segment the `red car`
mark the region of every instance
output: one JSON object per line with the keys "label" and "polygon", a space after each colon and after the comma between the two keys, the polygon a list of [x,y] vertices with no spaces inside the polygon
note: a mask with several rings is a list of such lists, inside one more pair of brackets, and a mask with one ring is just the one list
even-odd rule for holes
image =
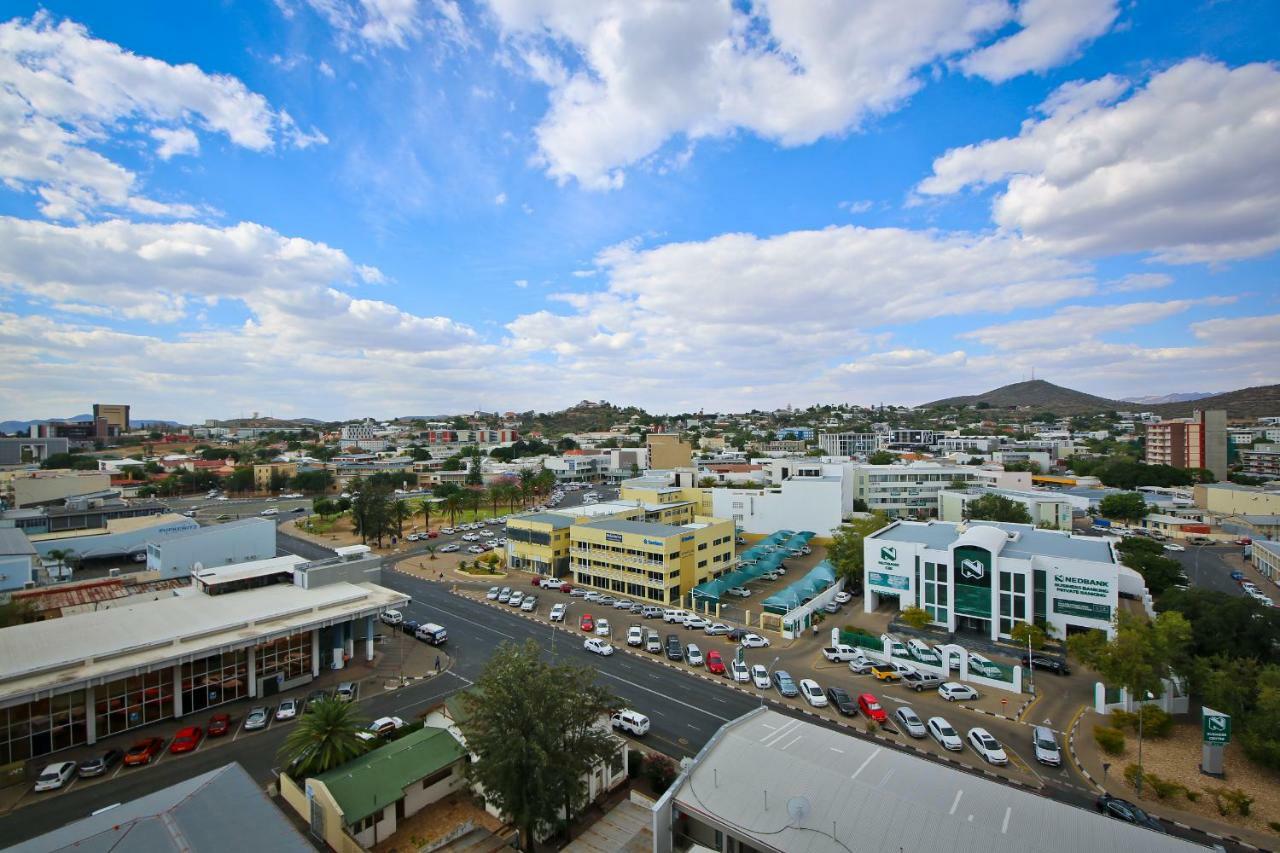
{"label": "red car", "polygon": [[165,743],[164,738],[147,738],[136,743],[126,752],[123,762],[125,766],[132,766],[148,764],[162,753]]}
{"label": "red car", "polygon": [[203,730],[197,726],[188,726],[178,731],[170,745],[169,750],[170,754],[178,754],[193,751],[199,744],[203,736]]}
{"label": "red car", "polygon": [[431,530],[426,533],[428,539],[438,538],[440,534],[438,530]]}
{"label": "red car", "polygon": [[859,709],[865,716],[879,724],[887,723],[887,715],[877,698],[873,694],[867,693],[860,694],[857,701]]}
{"label": "red car", "polygon": [[583,614],[580,619],[580,630],[589,632],[594,630],[594,620],[591,614]]}
{"label": "red car", "polygon": [[726,668],[720,653],[716,650],[712,650],[707,653],[705,664],[708,671],[713,674],[722,675],[726,675]]}
{"label": "red car", "polygon": [[220,737],[226,735],[230,729],[231,718],[229,714],[225,713],[217,713],[212,716],[209,721],[206,732],[208,737]]}
{"label": "red car", "polygon": [[534,575],[531,580],[531,583],[533,586],[540,587],[544,576],[538,575]]}

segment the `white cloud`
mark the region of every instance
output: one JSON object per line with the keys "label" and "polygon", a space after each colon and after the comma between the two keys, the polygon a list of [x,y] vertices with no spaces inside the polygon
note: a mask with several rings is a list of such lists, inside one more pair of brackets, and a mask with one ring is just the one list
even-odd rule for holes
{"label": "white cloud", "polygon": [[317,66],[318,71],[325,76],[331,79],[335,78],[335,71],[327,61],[321,60]]}
{"label": "white cloud", "polygon": [[596,276],[598,271],[594,269],[580,269],[572,271],[572,276],[576,278],[590,278]]}
{"label": "white cloud", "polygon": [[964,53],[1007,21],[1012,11],[1003,0],[939,0],[914,6],[907,26],[895,1],[842,4],[759,2],[744,12],[724,0],[684,4],[613,0],[489,0],[504,38],[534,77],[550,88],[551,106],[536,131],[542,163],[551,177],[601,190],[621,186],[625,168],[651,155],[670,139],[681,134],[690,140],[728,135],[741,128],[789,147],[859,129],[869,119],[896,109],[922,85],[918,72],[937,61]]}
{"label": "white cloud", "polygon": [[1180,314],[1196,306],[1224,304],[1235,300],[1231,298],[1210,297],[1203,299],[1189,299],[1160,302],[1141,302],[1113,305],[1075,305],[1063,307],[1049,316],[986,326],[959,334],[959,338],[975,340],[1001,350],[1042,349],[1047,342],[1093,340],[1112,332],[1126,331]]}
{"label": "white cloud", "polygon": [[[429,32],[452,44],[468,48],[475,45],[459,5],[453,0],[301,0],[333,29],[339,47],[345,51],[355,51],[366,45],[375,49],[386,47],[406,48]],[[293,18],[296,13],[294,3],[289,0],[276,0],[286,18]]]}
{"label": "white cloud", "polygon": [[856,201],[840,201],[837,206],[848,213],[855,214],[867,212],[875,205],[871,200],[860,200]]}
{"label": "white cloud", "polygon": [[274,112],[264,97],[247,89],[241,81],[226,75],[206,73],[192,64],[176,65],[131,53],[115,44],[91,37],[84,26],[68,21],[55,24],[43,12],[29,20],[17,18],[0,25],[0,177],[10,188],[32,190],[40,196],[42,213],[53,218],[78,219],[103,206],[155,216],[183,217],[195,214],[194,206],[148,199],[137,192],[137,175],[89,147],[125,125],[149,134],[161,142],[157,153],[163,158],[196,151],[199,145],[192,128],[226,136],[235,145],[257,151],[271,149],[279,137],[300,148],[324,139],[317,131],[302,133],[284,111]]}
{"label": "white cloud", "polygon": [[1084,45],[1110,30],[1119,13],[1118,0],[1021,0],[1015,15],[1018,32],[964,57],[958,64],[968,74],[984,77],[996,84],[1028,72],[1042,72],[1075,58]]}
{"label": "white cloud", "polygon": [[506,204],[508,199],[506,192],[499,192],[494,198],[494,204],[498,206],[502,206]]}
{"label": "white cloud", "polygon": [[196,154],[199,150],[199,140],[195,133],[188,128],[153,128],[150,132],[151,136],[160,142],[156,152],[161,159],[167,160],[175,156],[187,154]]}
{"label": "white cloud", "polygon": [[1066,85],[1040,107],[1044,117],[1025,121],[1018,136],[952,149],[933,162],[933,174],[916,188],[921,194],[952,194],[968,186],[1005,185],[992,206],[995,222],[1060,251],[1096,254],[1150,252],[1170,263],[1221,261],[1264,255],[1280,247],[1280,144],[1276,106],[1280,101],[1280,67],[1259,63],[1233,68],[1195,58],[1154,75],[1145,86],[1121,100],[1126,84],[1115,77]]}
{"label": "white cloud", "polygon": [[1127,275],[1116,281],[1109,283],[1109,289],[1118,292],[1137,292],[1158,289],[1168,286],[1174,281],[1173,277],[1162,273],[1140,273]]}
{"label": "white cloud", "polygon": [[529,281],[525,279],[518,279],[513,282],[516,287],[522,289],[528,288]]}

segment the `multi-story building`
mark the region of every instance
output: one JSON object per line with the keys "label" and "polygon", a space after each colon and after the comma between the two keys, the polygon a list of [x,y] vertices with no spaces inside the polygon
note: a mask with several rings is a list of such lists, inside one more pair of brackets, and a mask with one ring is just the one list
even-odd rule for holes
{"label": "multi-story building", "polygon": [[253,468],[255,489],[259,491],[269,491],[275,488],[280,488],[285,481],[297,475],[298,471],[298,462],[272,462],[270,463],[255,464]]}
{"label": "multi-story building", "polygon": [[1226,414],[1225,410],[1196,410],[1191,418],[1164,420],[1148,425],[1146,429],[1146,463],[1161,464],[1177,468],[1208,469],[1221,481],[1228,477]]}
{"label": "multi-story building", "polygon": [[992,436],[962,436],[938,436],[933,446],[943,453],[966,452],[983,454],[992,452],[1000,446],[1000,438]]}
{"label": "multi-story building", "polygon": [[26,472],[11,479],[9,483],[13,498],[12,505],[19,508],[43,505],[61,504],[68,498],[83,495],[106,492],[111,488],[110,475],[102,471],[43,470]]}
{"label": "multi-story building", "polygon": [[130,406],[126,404],[108,404],[94,403],[92,413],[94,420],[105,419],[107,426],[107,434],[115,437],[129,432],[131,428],[130,417]]}
{"label": "multi-story building", "polygon": [[50,421],[32,424],[28,430],[31,438],[66,438],[76,447],[93,447],[95,442],[109,437],[108,422],[104,417],[88,421]]}
{"label": "multi-story building", "polygon": [[1248,449],[1240,449],[1239,456],[1243,470],[1250,475],[1280,479],[1280,445],[1255,445]]}
{"label": "multi-story building", "polygon": [[969,485],[1030,490],[1032,475],[1028,472],[1010,472],[970,466],[946,465],[929,462],[918,462],[908,465],[854,465],[854,497],[865,502],[870,511],[882,510],[892,518],[904,516],[930,517],[937,511],[939,491],[954,483]]}
{"label": "multi-story building", "polygon": [[20,590],[34,581],[37,558],[36,552],[26,535],[19,530],[8,527],[0,527],[0,591]]}
{"label": "multi-story building", "polygon": [[676,604],[698,584],[720,576],[734,565],[734,523],[727,519],[695,515],[693,522],[679,525],[615,518],[572,525],[570,529],[570,556],[574,582],[579,585],[614,592],[660,604]]}
{"label": "multi-story building", "polygon": [[963,490],[944,489],[938,492],[938,518],[943,521],[956,522],[964,521],[968,516],[967,508],[970,503],[986,495],[996,495],[1013,501],[1024,506],[1027,510],[1033,525],[1044,528],[1068,531],[1072,529],[1073,501],[1055,493],[1001,489],[970,488]]}
{"label": "multi-story building", "polygon": [[814,436],[814,429],[810,427],[783,427],[776,431],[776,437],[781,440],[790,439],[805,441],[813,440]]}
{"label": "multi-story building", "polygon": [[864,539],[866,612],[874,612],[887,599],[896,599],[899,609],[919,605],[931,615],[933,623],[950,632],[974,633],[992,640],[1009,637],[1016,623],[1033,621],[1051,624],[1056,636],[1065,637],[1078,631],[1096,629],[1111,635],[1120,593],[1139,598],[1147,593],[1140,574],[1119,564],[1106,539],[1076,536],[1065,532],[1040,530],[1032,526],[979,521],[966,523],[898,521]]}
{"label": "multi-story building", "polygon": [[852,457],[861,455],[865,456],[875,452],[878,448],[878,435],[874,433],[859,433],[855,432],[827,433],[818,433],[818,445],[825,455]]}
{"label": "multi-story building", "polygon": [[70,444],[67,438],[0,437],[0,466],[38,465],[55,454],[68,453],[70,449]]}
{"label": "multi-story building", "polygon": [[656,469],[670,469],[688,467],[692,464],[692,447],[689,443],[682,441],[678,435],[666,434],[649,434],[646,439],[646,445],[648,449],[650,465]]}
{"label": "multi-story building", "polygon": [[880,435],[880,437],[884,446],[897,447],[905,447],[932,446],[936,440],[936,434],[933,430],[923,429],[893,428]]}

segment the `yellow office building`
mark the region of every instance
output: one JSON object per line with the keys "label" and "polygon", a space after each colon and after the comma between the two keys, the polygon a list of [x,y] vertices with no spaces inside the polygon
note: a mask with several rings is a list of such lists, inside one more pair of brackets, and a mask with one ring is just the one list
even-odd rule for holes
{"label": "yellow office building", "polygon": [[575,584],[622,594],[660,604],[676,604],[696,585],[725,573],[734,565],[734,523],[730,520],[697,515],[691,523],[676,525],[625,519],[608,519],[575,524],[570,527],[570,563]]}
{"label": "yellow office building", "polygon": [[[691,514],[711,514],[711,493],[692,484],[697,473],[690,469],[686,471],[658,472],[623,481],[620,486],[619,501],[637,501],[650,507],[672,507],[683,504],[690,507]],[[684,523],[664,518],[658,520],[668,523]]]}

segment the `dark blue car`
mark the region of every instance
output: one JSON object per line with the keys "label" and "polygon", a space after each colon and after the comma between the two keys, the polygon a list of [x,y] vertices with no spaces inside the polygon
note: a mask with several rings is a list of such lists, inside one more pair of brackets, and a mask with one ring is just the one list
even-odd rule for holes
{"label": "dark blue car", "polygon": [[791,677],[786,671],[778,670],[773,673],[773,681],[775,686],[782,696],[787,697],[794,697],[800,694],[798,689]]}

